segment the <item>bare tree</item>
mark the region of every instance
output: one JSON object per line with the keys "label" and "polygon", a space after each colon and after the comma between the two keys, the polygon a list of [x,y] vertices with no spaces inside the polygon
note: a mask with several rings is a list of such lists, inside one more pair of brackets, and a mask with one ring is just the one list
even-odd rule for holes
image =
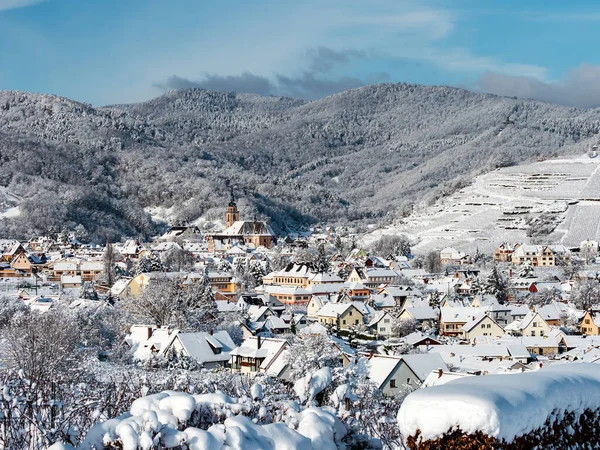
{"label": "bare tree", "polygon": [[53,308],[43,314],[35,312],[16,315],[9,323],[2,333],[4,339],[2,357],[7,367],[22,371],[28,378],[39,379],[55,379],[60,374],[76,369],[80,354],[77,348],[79,339],[77,327],[69,321],[68,316]]}
{"label": "bare tree", "polygon": [[102,275],[103,281],[105,281],[108,286],[112,286],[116,280],[116,273],[115,268],[116,260],[114,251],[113,246],[111,242],[107,240],[106,248],[103,257],[104,270]]}
{"label": "bare tree", "polygon": [[577,308],[584,310],[591,310],[592,306],[600,303],[600,283],[596,280],[587,280],[578,284],[571,293],[571,300]]}
{"label": "bare tree", "polygon": [[212,326],[217,314],[216,305],[213,292],[207,276],[198,281],[186,283],[179,277],[171,278],[165,276],[154,278],[139,296],[126,299],[122,303],[124,310],[128,312],[133,320],[152,323],[161,326],[170,325],[185,329],[201,330]]}
{"label": "bare tree", "polygon": [[441,270],[441,261],[439,252],[431,251],[426,255],[425,262],[425,266],[426,270],[430,273],[439,273]]}

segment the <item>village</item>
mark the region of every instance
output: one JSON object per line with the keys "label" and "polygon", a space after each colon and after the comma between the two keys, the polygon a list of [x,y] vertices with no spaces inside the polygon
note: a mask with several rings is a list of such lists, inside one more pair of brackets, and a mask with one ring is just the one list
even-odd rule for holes
{"label": "village", "polygon": [[[151,293],[164,280],[178,280],[184,287],[207,282],[209,300],[217,306],[208,319],[211,329],[186,329],[173,323],[129,323],[124,343],[136,364],[186,358],[198,368],[226,370],[251,377],[261,373],[292,383],[299,369],[290,355],[299,339],[317,347],[312,350],[332,352],[342,367],[364,360],[368,361],[369,379],[384,396],[395,396],[462,377],[534,371],[546,366],[574,361],[600,362],[600,291],[597,241],[583,241],[578,249],[561,246],[500,243],[492,255],[467,254],[450,247],[419,257],[391,237],[385,253],[359,248],[356,237],[341,237],[332,226],[277,239],[267,223],[260,221],[242,221],[233,198],[225,211],[226,230],[206,236],[195,226],[174,226],[153,242],[144,243],[134,240],[98,246],[78,242],[68,236],[41,237],[24,242],[4,241],[0,258],[0,296],[15,298],[42,314],[65,301],[72,308],[95,302],[110,306]],[[224,321],[235,326],[224,329],[218,325]]]}

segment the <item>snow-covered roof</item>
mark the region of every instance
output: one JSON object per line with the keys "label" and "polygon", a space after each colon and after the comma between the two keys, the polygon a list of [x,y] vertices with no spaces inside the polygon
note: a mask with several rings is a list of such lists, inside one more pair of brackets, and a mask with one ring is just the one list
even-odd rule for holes
{"label": "snow-covered roof", "polygon": [[471,322],[475,317],[480,315],[483,308],[465,307],[443,307],[440,309],[441,313],[441,320],[445,323],[464,323]]}
{"label": "snow-covered roof", "polygon": [[313,283],[342,283],[345,281],[342,279],[334,274],[322,272],[316,274],[309,278],[309,281]]}
{"label": "snow-covered roof", "polygon": [[331,303],[331,302],[324,305],[317,313],[318,316],[325,317],[337,317],[342,315],[349,309],[353,307],[356,308],[356,306],[351,303]]}
{"label": "snow-covered roof", "polygon": [[401,357],[397,356],[381,355],[373,355],[369,361],[369,379],[380,389],[382,386],[400,363]]}
{"label": "snow-covered roof", "polygon": [[212,335],[206,332],[184,333],[178,333],[176,338],[181,344],[188,356],[201,363],[222,361],[224,362],[230,359],[229,352],[236,346],[229,335],[226,331],[217,331]]}
{"label": "snow-covered roof", "polygon": [[447,366],[439,354],[433,353],[424,353],[422,354],[402,355],[402,360],[412,371],[422,383],[426,378],[433,370],[441,369],[445,371],[449,370]]}
{"label": "snow-covered roof", "polygon": [[262,221],[236,221],[228,228],[224,230],[222,234],[227,235],[237,236],[242,235],[244,236],[249,235],[270,236],[271,237],[275,236],[274,232],[269,225]]}
{"label": "snow-covered roof", "polygon": [[438,370],[433,370],[426,378],[423,382],[421,387],[424,388],[433,386],[442,385],[455,380],[465,377],[473,376],[474,375],[464,373],[452,372],[444,371],[440,374]]}
{"label": "snow-covered roof", "polygon": [[81,276],[77,275],[62,275],[60,280],[62,284],[81,284],[82,280]]}

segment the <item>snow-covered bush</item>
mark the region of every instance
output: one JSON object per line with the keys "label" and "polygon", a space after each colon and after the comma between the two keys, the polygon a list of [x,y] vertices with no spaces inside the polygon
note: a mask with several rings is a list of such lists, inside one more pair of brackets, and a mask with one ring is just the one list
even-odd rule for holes
{"label": "snow-covered bush", "polygon": [[596,364],[574,363],[554,366],[537,371],[510,375],[492,375],[455,380],[446,384],[416,391],[406,398],[398,414],[398,425],[410,449],[433,449],[437,448],[458,449],[466,448],[505,449],[543,448],[553,450],[568,448],[593,448],[590,444],[597,442],[598,422],[600,415],[600,375]]}
{"label": "snow-covered bush", "polygon": [[78,448],[82,450],[91,450],[104,447],[111,449],[134,450],[144,449],[187,448],[191,450],[228,448],[244,450],[249,449],[273,450],[302,449],[336,450],[348,431],[330,408],[310,408],[302,410],[291,404],[286,407],[282,405],[282,414],[275,423],[260,425],[245,414],[251,409],[253,400],[247,397],[233,398],[219,392],[211,394],[192,395],[181,392],[167,391],[136,399],[132,404],[129,412],[118,417],[98,424],[91,428]]}

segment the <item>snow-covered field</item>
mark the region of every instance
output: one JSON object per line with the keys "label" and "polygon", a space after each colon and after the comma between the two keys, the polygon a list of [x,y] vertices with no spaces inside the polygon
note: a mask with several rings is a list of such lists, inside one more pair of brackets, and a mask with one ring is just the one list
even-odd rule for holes
{"label": "snow-covered field", "polygon": [[600,160],[585,155],[577,158],[551,160],[499,169],[475,178],[472,184],[450,196],[442,199],[432,206],[422,206],[400,224],[377,230],[367,236],[364,243],[369,244],[385,234],[406,234],[416,242],[413,251],[424,252],[449,246],[472,252],[477,248],[483,252],[491,252],[500,242],[531,242],[526,235],[527,221],[545,212],[561,222],[547,240],[552,243],[563,243],[568,246],[578,246],[583,239],[600,239]]}

